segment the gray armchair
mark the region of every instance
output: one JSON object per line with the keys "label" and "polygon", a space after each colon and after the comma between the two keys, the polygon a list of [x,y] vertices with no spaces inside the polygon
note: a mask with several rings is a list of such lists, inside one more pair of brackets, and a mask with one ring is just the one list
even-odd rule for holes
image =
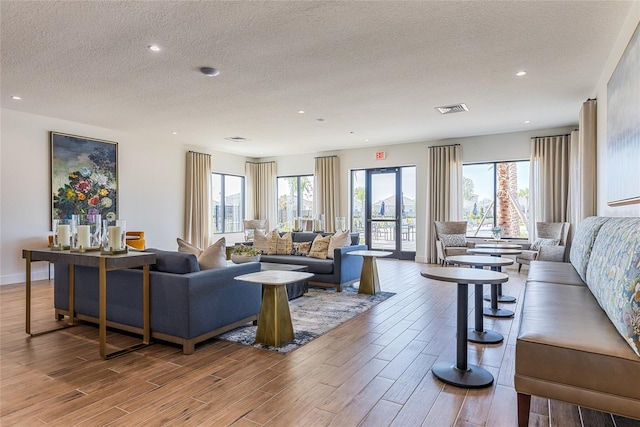
{"label": "gray armchair", "polygon": [[439,263],[443,265],[446,264],[447,257],[455,255],[466,255],[469,248],[473,248],[475,244],[466,241],[467,221],[434,221],[437,253]]}
{"label": "gray armchair", "polygon": [[565,258],[566,247],[566,243],[570,225],[568,222],[536,222],[537,239],[532,243],[523,245],[522,253],[515,258],[518,265],[518,272],[520,272],[523,264],[529,265],[532,260],[563,262]]}

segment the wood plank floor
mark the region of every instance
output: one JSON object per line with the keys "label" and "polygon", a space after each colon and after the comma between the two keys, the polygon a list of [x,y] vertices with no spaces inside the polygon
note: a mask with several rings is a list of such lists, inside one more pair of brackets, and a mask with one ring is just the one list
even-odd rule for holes
{"label": "wood plank floor", "polygon": [[[177,346],[158,342],[140,351],[104,362],[98,355],[98,328],[87,324],[31,338],[24,333],[24,284],[0,286],[0,426],[137,426],[441,426],[516,426],[516,394],[513,387],[514,353],[518,319],[485,320],[485,327],[503,333],[505,342],[495,345],[468,345],[469,363],[479,364],[494,374],[495,385],[481,390],[467,390],[445,385],[434,377],[429,369],[437,361],[455,361],[455,285],[424,279],[419,273],[423,265],[408,261],[378,260],[382,290],[396,292],[395,296],[286,356],[213,339],[197,347],[195,354],[184,356]],[[640,426],[639,422],[563,403],[533,397],[530,426]],[[32,305],[35,331],[55,325],[52,306],[52,281],[35,282]],[[510,281],[504,285],[504,292],[521,298],[526,271],[521,274],[509,268]],[[108,344],[122,347],[135,344],[139,338],[115,331],[108,331]],[[473,292],[470,288],[469,324],[473,323]],[[519,311],[519,302],[508,308]]]}

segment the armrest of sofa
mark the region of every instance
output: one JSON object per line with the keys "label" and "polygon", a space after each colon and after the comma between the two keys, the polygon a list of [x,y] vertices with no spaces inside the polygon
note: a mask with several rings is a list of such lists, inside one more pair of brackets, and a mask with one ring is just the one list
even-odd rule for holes
{"label": "armrest of sofa", "polygon": [[564,262],[565,251],[566,247],[564,246],[541,246],[537,256],[535,260],[545,261]]}
{"label": "armrest of sofa", "polygon": [[344,283],[349,281],[358,279],[361,273],[363,261],[363,257],[347,255],[350,252],[360,250],[366,250],[368,249],[366,245],[353,245],[334,249],[334,276],[338,281],[338,283]]}

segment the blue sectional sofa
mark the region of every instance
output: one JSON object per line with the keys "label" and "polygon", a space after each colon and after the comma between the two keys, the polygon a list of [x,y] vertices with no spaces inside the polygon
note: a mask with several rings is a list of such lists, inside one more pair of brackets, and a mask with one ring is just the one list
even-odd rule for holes
{"label": "blue sectional sofa", "polygon": [[[355,282],[360,279],[363,260],[362,256],[351,256],[347,253],[358,250],[367,250],[367,245],[358,245],[359,237],[358,233],[351,233],[351,245],[340,248],[334,250],[334,259],[322,259],[305,256],[289,255],[261,255],[260,261],[263,262],[302,265],[308,266],[308,273],[314,273],[314,276],[308,281],[309,285],[325,287],[333,287],[341,293],[342,287]],[[319,233],[307,232],[291,232],[293,242],[312,242]]]}
{"label": "blue sectional sofa", "polygon": [[[182,345],[184,354],[192,354],[196,344],[246,323],[256,320],[261,306],[262,287],[255,284],[236,280],[235,276],[260,271],[260,263],[246,263],[210,270],[200,271],[196,257],[192,254],[149,249],[145,251],[156,253],[156,264],[151,266],[150,279],[150,325],[152,337]],[[143,320],[142,305],[142,269],[129,269],[107,272],[107,325],[120,329],[141,334]],[[75,266],[75,312],[79,319],[98,322],[98,268]],[[58,319],[68,313],[68,265],[57,263],[54,283],[54,305]]]}
{"label": "blue sectional sofa", "polygon": [[515,349],[515,372],[514,383],[518,396],[518,426],[528,426],[531,395],[569,402],[578,405],[633,418],[640,419],[640,218],[610,217],[589,217],[579,224],[571,244],[570,263],[543,261],[532,261],[527,279],[520,318],[520,327]]}

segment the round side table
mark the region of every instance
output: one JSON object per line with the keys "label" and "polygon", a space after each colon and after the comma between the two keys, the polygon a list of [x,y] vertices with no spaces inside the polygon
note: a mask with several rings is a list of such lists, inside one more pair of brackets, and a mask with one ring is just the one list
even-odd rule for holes
{"label": "round side table", "polygon": [[494,379],[491,373],[476,365],[468,364],[467,355],[467,324],[468,302],[468,284],[505,283],[509,279],[506,274],[492,271],[457,267],[433,267],[422,270],[421,275],[427,278],[441,281],[457,283],[458,290],[457,294],[456,363],[446,362],[436,363],[432,368],[433,375],[447,384],[465,388],[483,388],[491,385]]}
{"label": "round side table", "polygon": [[[468,328],[468,341],[477,343],[490,344],[502,342],[504,338],[501,334],[490,330],[485,330],[483,324],[483,316],[486,310],[490,310],[494,313],[494,307],[488,308],[483,308],[483,284],[475,284],[475,294],[474,299],[475,303],[474,312],[475,323],[474,328]],[[461,265],[467,265],[472,266],[478,269],[488,266],[494,271],[498,271],[503,266],[511,265],[515,262],[508,258],[487,256],[465,255],[458,255],[456,256],[451,256],[447,258],[448,262]],[[498,284],[491,284],[492,292],[494,287],[497,289]],[[497,306],[497,299],[495,302],[495,310],[499,310]]]}

